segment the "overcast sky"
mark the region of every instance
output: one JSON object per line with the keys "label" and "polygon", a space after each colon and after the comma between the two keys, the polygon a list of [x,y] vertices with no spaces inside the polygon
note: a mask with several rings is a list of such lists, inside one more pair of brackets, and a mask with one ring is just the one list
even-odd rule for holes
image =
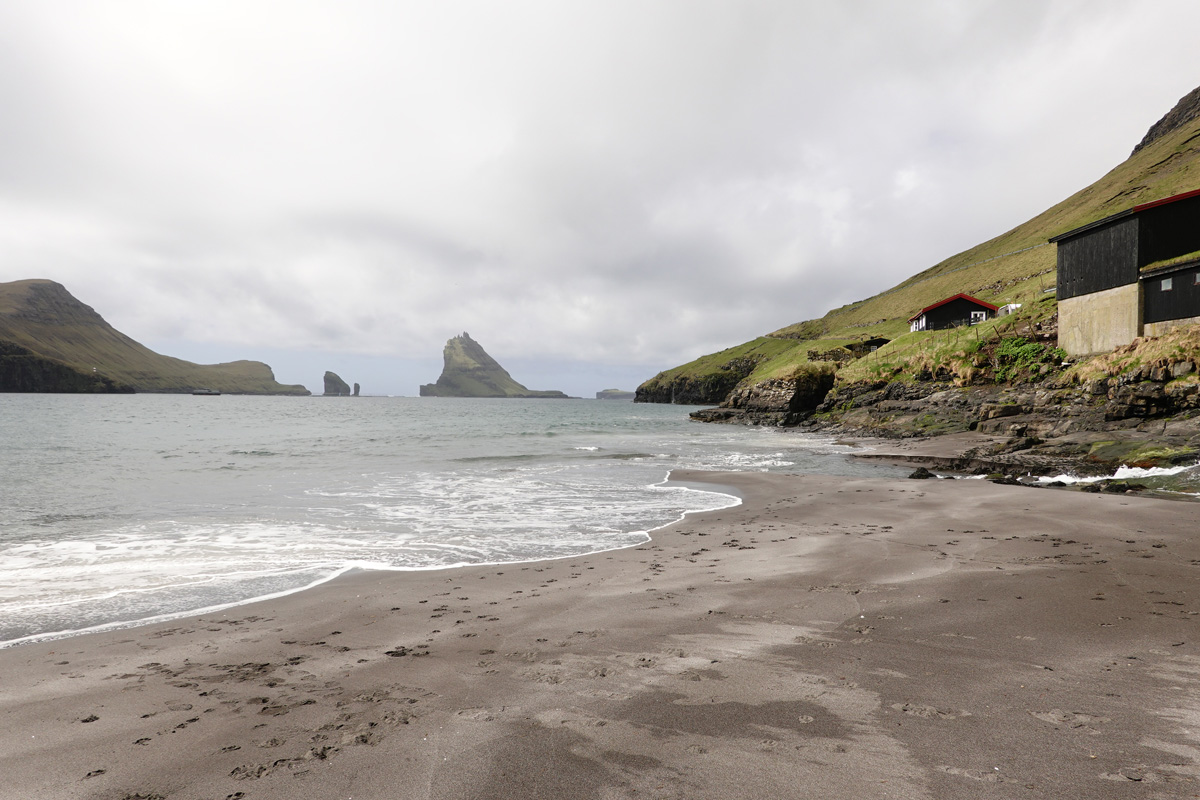
{"label": "overcast sky", "polygon": [[0,0],[0,281],[37,277],[57,280],[121,331],[163,353],[205,363],[246,357],[270,362],[280,380],[319,391],[326,368],[372,393],[410,394],[438,377],[445,339],[465,330],[529,387],[587,395],[612,386],[629,389],[662,370],[875,293],[955,253],[1011,228],[1091,182],[1123,160],[1153,122],[1200,82],[1200,4],[1192,0],[779,0],[649,0],[234,2]]}

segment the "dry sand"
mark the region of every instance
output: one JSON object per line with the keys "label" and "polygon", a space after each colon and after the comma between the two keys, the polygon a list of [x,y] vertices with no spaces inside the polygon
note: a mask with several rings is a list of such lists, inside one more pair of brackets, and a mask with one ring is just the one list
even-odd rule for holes
{"label": "dry sand", "polygon": [[1125,496],[1093,495],[964,481],[860,480],[766,474],[676,473],[675,477],[734,486],[745,499],[739,507],[689,517],[638,548],[550,562],[417,573],[357,573],[300,594],[189,620],[0,650],[0,796],[7,798],[201,799],[264,798],[1169,798],[1200,796],[1200,544],[1196,536],[1200,505]]}

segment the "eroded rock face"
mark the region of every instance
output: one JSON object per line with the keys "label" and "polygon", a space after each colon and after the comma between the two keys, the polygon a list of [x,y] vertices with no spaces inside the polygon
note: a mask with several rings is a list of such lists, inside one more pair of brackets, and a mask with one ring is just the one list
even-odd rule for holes
{"label": "eroded rock face", "polygon": [[1200,116],[1200,88],[1196,88],[1186,95],[1161,119],[1151,127],[1144,138],[1133,150],[1133,155],[1163,136],[1185,125]]}
{"label": "eroded rock face", "polygon": [[563,392],[530,390],[514,380],[504,368],[482,349],[466,332],[448,341],[444,349],[444,369],[436,383],[420,386],[419,392],[421,397],[533,398],[568,398]]}
{"label": "eroded rock face", "polygon": [[324,375],[324,396],[349,396],[351,393],[351,388],[342,378],[332,371],[326,371]]}
{"label": "eroded rock face", "polygon": [[693,419],[712,422],[739,422],[759,425],[788,426],[796,424],[811,414],[824,399],[833,386],[835,374],[833,369],[816,369],[789,378],[773,379],[735,388],[718,408],[701,410],[690,414]]}
{"label": "eroded rock face", "polygon": [[738,384],[752,373],[761,359],[750,357],[732,359],[708,374],[696,375],[661,373],[640,385],[635,392],[635,403],[670,403],[686,405],[715,405],[723,403]]}

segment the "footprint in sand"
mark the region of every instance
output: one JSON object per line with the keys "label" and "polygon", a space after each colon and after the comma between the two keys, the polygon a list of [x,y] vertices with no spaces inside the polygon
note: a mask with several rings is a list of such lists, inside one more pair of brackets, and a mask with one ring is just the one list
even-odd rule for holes
{"label": "footprint in sand", "polygon": [[967,778],[978,781],[992,783],[1001,783],[1010,782],[1011,780],[1000,775],[998,770],[994,769],[991,771],[975,769],[966,769],[942,765],[937,767],[938,770],[947,774]]}
{"label": "footprint in sand", "polygon": [[903,703],[905,704],[893,704],[891,708],[902,712],[908,715],[928,719],[951,719],[970,716],[969,712],[962,710],[956,712],[951,710],[940,709],[933,706]]}
{"label": "footprint in sand", "polygon": [[1056,708],[1046,712],[1036,712],[1030,711],[1030,716],[1058,727],[1063,727],[1084,732],[1095,735],[1101,733],[1091,725],[1109,722],[1109,718],[1095,716],[1084,713],[1074,712],[1067,712]]}

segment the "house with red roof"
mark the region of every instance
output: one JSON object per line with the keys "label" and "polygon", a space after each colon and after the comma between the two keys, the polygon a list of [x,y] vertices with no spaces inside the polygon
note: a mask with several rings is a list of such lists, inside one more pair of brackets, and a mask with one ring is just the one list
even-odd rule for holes
{"label": "house with red roof", "polygon": [[978,324],[995,315],[999,307],[962,293],[961,293],[940,301],[923,309],[909,319],[911,331],[936,330]]}

